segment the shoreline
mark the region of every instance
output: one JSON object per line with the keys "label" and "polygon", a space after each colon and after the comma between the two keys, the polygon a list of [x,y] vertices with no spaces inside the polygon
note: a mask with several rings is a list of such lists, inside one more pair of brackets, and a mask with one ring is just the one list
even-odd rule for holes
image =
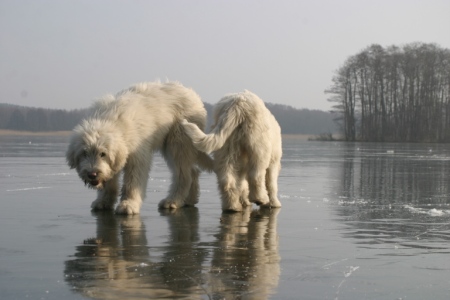
{"label": "shoreline", "polygon": [[[71,131],[22,131],[18,130],[0,129],[0,136],[68,136],[73,132]],[[306,141],[315,136],[311,134],[282,134],[282,138],[285,139],[293,139],[302,140]]]}
{"label": "shoreline", "polygon": [[282,138],[284,139],[285,138],[292,139],[303,140],[307,141],[311,138],[315,136],[311,134],[282,134]]}
{"label": "shoreline", "polygon": [[[68,136],[73,132],[71,131],[45,131],[41,132],[23,131],[0,129],[0,136]],[[303,134],[282,134],[282,137],[285,138],[303,140],[307,140],[312,137],[313,137],[313,135]]]}
{"label": "shoreline", "polygon": [[0,129],[0,136],[69,136],[71,133],[71,131],[45,131],[41,132],[23,131]]}

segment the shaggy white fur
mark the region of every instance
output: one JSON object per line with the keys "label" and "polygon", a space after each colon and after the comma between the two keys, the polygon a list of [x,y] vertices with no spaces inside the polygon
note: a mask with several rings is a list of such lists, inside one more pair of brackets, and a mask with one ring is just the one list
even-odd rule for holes
{"label": "shaggy white fur", "polygon": [[214,170],[217,175],[219,188],[221,193],[223,210],[240,211],[251,202],[264,206],[277,207],[282,206],[277,196],[278,191],[277,181],[281,166],[280,162],[282,154],[281,129],[275,118],[265,106],[263,101],[256,95],[248,91],[226,96],[219,101],[215,107],[214,117],[215,123],[211,134],[206,134],[196,125],[185,119],[182,124],[187,133],[192,139],[196,148],[206,153],[214,153]]}
{"label": "shaggy white fur", "polygon": [[203,129],[206,119],[206,111],[200,98],[194,91],[176,83],[164,83],[155,82],[137,84],[114,95],[105,96],[94,104],[90,116],[75,127],[66,155],[68,166],[76,169],[81,179],[90,187],[98,190],[98,196],[91,206],[93,210],[104,210],[113,209],[119,192],[119,175],[123,169],[123,183],[120,202],[116,209],[117,214],[138,214],[145,194],[153,153],[160,150],[172,172],[172,182],[168,196],[159,203],[160,208],[176,208],[186,205],[193,205],[198,202],[199,186],[198,182],[199,170],[196,165],[211,172],[213,163],[209,156],[197,150],[181,126],[181,121],[185,118]]}

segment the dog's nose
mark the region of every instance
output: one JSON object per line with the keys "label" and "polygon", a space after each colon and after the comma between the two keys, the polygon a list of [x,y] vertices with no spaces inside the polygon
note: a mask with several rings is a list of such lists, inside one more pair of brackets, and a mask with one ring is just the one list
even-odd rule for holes
{"label": "dog's nose", "polygon": [[98,174],[97,172],[88,172],[87,175],[89,179],[96,179]]}

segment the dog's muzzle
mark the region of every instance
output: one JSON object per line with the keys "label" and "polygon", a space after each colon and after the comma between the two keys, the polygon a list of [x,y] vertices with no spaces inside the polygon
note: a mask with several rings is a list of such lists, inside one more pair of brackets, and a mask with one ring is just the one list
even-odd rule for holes
{"label": "dog's muzzle", "polygon": [[88,171],[87,176],[89,180],[85,180],[85,184],[89,184],[90,186],[95,187],[99,185],[100,184],[100,180],[98,178],[98,172],[89,172]]}

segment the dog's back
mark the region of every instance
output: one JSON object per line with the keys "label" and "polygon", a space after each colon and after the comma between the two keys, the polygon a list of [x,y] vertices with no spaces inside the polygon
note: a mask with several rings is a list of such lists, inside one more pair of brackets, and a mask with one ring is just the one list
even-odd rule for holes
{"label": "dog's back", "polygon": [[[106,119],[117,119],[119,122],[121,118],[133,119],[138,122],[142,118],[147,121],[149,117],[155,118],[154,122],[158,122],[158,116],[165,122],[169,120],[180,121],[185,118],[203,128],[206,120],[206,111],[199,95],[189,88],[185,87],[179,83],[175,82],[159,83],[161,82],[143,82],[131,86],[121,91],[114,95],[106,95],[96,101],[91,108],[91,116],[95,118]],[[155,113],[150,115],[146,111],[151,111]]]}
{"label": "dog's back", "polygon": [[279,126],[276,120],[260,98],[252,92],[245,90],[244,92],[233,94],[229,94],[221,99],[216,106],[214,115],[215,119],[215,123],[212,130],[216,132],[224,130],[224,127],[231,127],[235,128],[232,134],[237,138],[246,140],[262,136],[266,139],[270,133],[272,127],[279,128]]}
{"label": "dog's back", "polygon": [[207,135],[186,124],[185,128],[199,150],[209,153],[216,151],[222,148],[225,143],[231,145],[247,145],[250,150],[257,145],[272,144],[276,145],[281,143],[281,130],[276,120],[258,96],[248,91],[241,92],[243,93],[230,94],[222,98],[216,105],[214,111],[214,122],[211,133]]}

